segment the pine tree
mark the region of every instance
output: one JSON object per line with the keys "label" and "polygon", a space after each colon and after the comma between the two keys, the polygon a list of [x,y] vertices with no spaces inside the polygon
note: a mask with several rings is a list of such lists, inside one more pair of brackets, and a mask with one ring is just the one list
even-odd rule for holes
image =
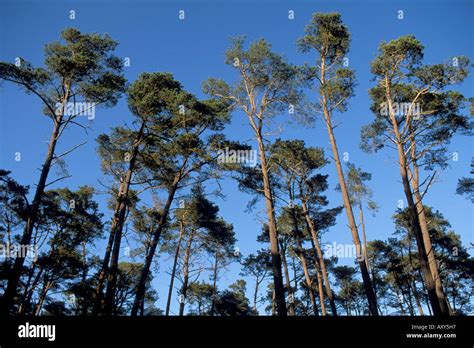
{"label": "pine tree", "polygon": [[253,42],[247,50],[244,50],[244,37],[237,37],[232,40],[231,48],[226,51],[226,64],[235,68],[238,78],[236,83],[232,86],[223,81],[212,78],[205,82],[204,87],[205,92],[228,103],[235,109],[241,109],[248,120],[258,145],[261,175],[263,182],[264,195],[268,221],[273,267],[274,284],[278,311],[278,315],[285,317],[287,313],[281,266],[281,256],[279,251],[275,213],[275,202],[272,192],[265,141],[265,130],[264,125],[277,115],[296,106],[299,96],[296,89],[297,83],[297,76],[295,67],[287,63],[282,57],[271,51],[271,46],[263,39]]}
{"label": "pine tree", "polygon": [[[413,36],[404,36],[386,43],[382,42],[379,48],[379,54],[372,63],[372,72],[376,77],[378,84],[369,92],[373,101],[372,110],[375,115],[375,121],[362,129],[362,148],[368,151],[378,151],[388,142],[396,148],[402,184],[412,220],[426,286],[430,297],[430,302],[435,315],[449,315],[449,309],[436,262],[436,258],[429,235],[427,220],[422,200],[438,174],[436,168],[445,168],[449,159],[447,145],[455,134],[468,130],[470,126],[468,119],[461,112],[465,99],[459,92],[445,90],[450,85],[462,82],[468,74],[469,60],[464,57],[457,57],[457,66],[446,64],[422,65],[423,45]],[[434,172],[421,182],[420,168]]]}
{"label": "pine tree", "polygon": [[[28,206],[28,217],[22,237],[21,245],[30,245],[34,227],[38,219],[38,215],[46,187],[62,178],[47,183],[51,167],[62,162],[63,157],[79,146],[57,155],[56,150],[59,140],[66,128],[75,125],[80,125],[79,113],[70,111],[70,103],[76,104],[77,99],[82,98],[95,106],[114,106],[124,89],[125,80],[122,74],[122,61],[111,53],[118,44],[107,35],[91,34],[84,34],[75,29],[69,28],[61,33],[62,42],[56,42],[46,45],[45,52],[45,68],[35,68],[29,63],[22,59],[20,67],[10,63],[0,62],[0,80],[13,83],[24,89],[26,93],[35,95],[39,98],[44,106],[43,112],[52,122],[53,126],[47,152],[36,187],[33,200]],[[0,300],[0,313],[8,314],[12,308],[25,258],[17,257],[11,270],[7,287],[3,296]]]}
{"label": "pine tree", "polygon": [[[340,14],[334,13],[324,14],[316,13],[305,30],[306,35],[298,40],[298,46],[303,53],[313,50],[317,52],[317,58],[315,66],[307,66],[302,69],[304,77],[310,88],[315,85],[320,97],[320,102],[314,105],[315,110],[323,115],[331,147],[345,209],[354,245],[359,254],[362,249],[359,234],[350,199],[334,133],[333,114],[337,111],[342,112],[347,109],[348,99],[352,96],[355,83],[354,72],[344,65],[344,60],[349,49],[350,35],[348,30],[342,21]],[[359,264],[366,295],[369,305],[371,315],[378,316],[377,304],[367,267],[362,257],[358,256]]]}

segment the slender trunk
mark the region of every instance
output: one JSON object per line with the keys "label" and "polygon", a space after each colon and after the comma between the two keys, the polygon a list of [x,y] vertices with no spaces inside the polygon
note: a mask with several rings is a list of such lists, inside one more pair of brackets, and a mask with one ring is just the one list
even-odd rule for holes
{"label": "slender trunk", "polygon": [[[293,226],[293,234],[297,244],[297,255],[302,265],[304,273],[306,284],[313,309],[315,317],[318,315],[318,309],[315,298],[314,291],[312,284],[312,280],[308,270],[306,256],[305,258],[302,242],[303,237],[301,232],[298,226],[298,220],[296,214],[295,208],[293,205],[290,209],[291,213],[291,217]],[[291,203],[294,202],[294,197],[290,182],[288,182],[288,190]],[[323,296],[321,301],[322,311],[323,315],[326,315],[324,300],[324,296],[321,290],[320,292],[320,296]],[[296,271],[295,273],[295,283],[296,281]]]}
{"label": "slender trunk", "polygon": [[142,269],[137,287],[137,291],[131,313],[131,316],[136,316],[141,305],[144,299],[146,282],[148,278],[152,261],[160,238],[162,232],[167,220],[169,211],[177,189],[178,184],[181,176],[177,174],[170,188],[168,193],[168,197],[159,220],[158,227],[154,232],[152,242],[145,258],[145,261]]}
{"label": "slender trunk", "polygon": [[456,304],[456,299],[457,291],[456,293],[457,289],[456,291],[455,281],[453,281],[452,284],[452,298],[453,310],[456,314],[457,311]]}
{"label": "slender trunk", "polygon": [[285,297],[285,292],[283,284],[283,280],[281,262],[281,258],[279,250],[275,217],[274,212],[274,206],[269,177],[267,161],[261,131],[261,127],[256,127],[255,125],[254,129],[256,133],[258,143],[261,166],[264,188],[265,203],[267,212],[270,242],[270,247],[272,258],[272,264],[274,283],[276,307],[279,316],[287,316],[287,311]]}
{"label": "slender trunk", "polygon": [[296,258],[292,257],[292,266],[293,274],[294,288],[297,289],[298,289],[297,272],[295,259]]}
{"label": "slender trunk", "polygon": [[[325,300],[323,288],[323,281],[321,273],[321,269],[320,264],[318,258],[316,254],[316,247],[314,242],[312,238],[310,238],[311,246],[312,244],[313,254],[313,261],[315,268],[317,280],[319,298],[321,305],[321,311],[323,316],[326,316],[327,314],[325,303]],[[308,229],[309,231],[309,226]],[[335,308],[335,303],[334,306]]]}
{"label": "slender trunk", "polygon": [[407,303],[409,307],[410,316],[414,316],[415,315],[413,303],[411,287],[410,280],[408,283],[407,295],[407,299],[408,297]]}
{"label": "slender trunk", "polygon": [[[299,252],[298,252],[301,263],[304,273],[306,284],[308,291],[311,303],[313,308],[314,314],[316,317],[318,314],[318,308],[316,302],[314,293],[313,284],[308,268],[307,262],[302,246],[301,240],[297,237],[297,245]],[[324,300],[324,296],[322,294],[322,286],[319,291],[320,291],[320,298],[322,310],[323,315],[326,315]]]}
{"label": "slender trunk", "polygon": [[254,293],[253,300],[253,308],[255,312],[256,313],[257,313],[257,309],[258,293],[260,282],[258,277],[256,277],[256,281]]}
{"label": "slender trunk", "polygon": [[[82,278],[81,283],[83,289],[87,288],[86,287],[86,282],[88,274],[87,255],[86,246],[86,242],[83,242],[82,245],[83,266]],[[87,316],[88,312],[88,308],[89,309],[87,305],[89,303],[84,297],[82,305],[82,314],[83,316]]]}
{"label": "slender trunk", "polygon": [[[308,228],[310,232],[312,244],[317,256],[318,260],[315,260],[315,264],[317,271],[321,270],[322,280],[321,284],[324,283],[324,289],[325,287],[327,297],[330,303],[332,314],[333,316],[337,316],[337,311],[332,290],[330,284],[323,253],[322,252],[319,241],[316,228],[310,216],[306,200],[302,194],[302,207],[305,218]],[[324,306],[324,301],[323,299],[321,306]],[[320,291],[320,298],[322,295],[322,291]],[[300,190],[303,192],[301,186]]]}
{"label": "slender trunk", "polygon": [[[95,292],[95,298],[93,310],[93,315],[97,315],[101,312],[103,297],[102,295],[106,277],[108,272],[108,268],[115,234],[111,232],[109,236],[106,248],[105,253],[100,272],[99,271],[98,281]],[[114,216],[119,213],[118,212],[119,205],[117,205],[115,209]]]}
{"label": "slender trunk", "polygon": [[323,285],[323,281],[320,269],[316,269],[316,275],[318,283],[318,292],[321,306],[321,310],[322,316],[326,316],[327,314],[326,306],[325,301]]}
{"label": "slender trunk", "polygon": [[[54,127],[50,138],[46,157],[43,164],[32,204],[29,207],[28,216],[20,244],[24,246],[31,243],[32,236],[34,227],[37,221],[41,203],[47,183],[48,176],[53,163],[56,146],[61,131],[62,121],[65,105],[69,98],[69,86],[67,86],[65,95],[62,104],[61,115],[57,116],[54,123]],[[24,255],[17,255],[12,268],[9,272],[8,283],[2,298],[0,298],[0,315],[8,315],[13,307],[16,294],[25,261]]]}
{"label": "slender trunk", "polygon": [[48,281],[46,281],[45,285],[44,283],[43,289],[38,300],[38,302],[35,307],[34,317],[35,316],[39,316],[39,315],[41,312],[42,307],[46,298],[47,293],[51,287],[52,286],[52,282]]}
{"label": "slender trunk", "polygon": [[[421,282],[422,289],[421,294],[422,298],[425,300],[426,306],[427,307],[429,316],[431,316],[433,315],[430,303],[429,298],[427,295],[427,292],[425,284],[422,280]],[[418,267],[418,274],[419,278],[423,280],[423,276],[422,273]]]}
{"label": "slender trunk", "polygon": [[366,265],[367,269],[370,271],[368,256],[367,245],[366,233],[365,228],[365,224],[363,210],[362,204],[359,204],[359,216],[360,220],[361,228],[363,243],[363,252],[364,258]]}
{"label": "slender trunk", "polygon": [[411,238],[409,238],[408,241],[408,256],[410,269],[409,270],[409,275],[410,273],[409,279],[410,285],[415,298],[419,314],[422,316],[424,316],[423,308],[422,308],[420,300],[418,291],[416,287],[416,284],[414,276],[415,272],[414,271],[412,256],[411,247]]}
{"label": "slender trunk", "polygon": [[396,142],[399,164],[399,169],[405,195],[407,200],[408,208],[411,224],[416,241],[420,262],[420,267],[422,272],[428,295],[433,311],[434,315],[439,316],[449,314],[442,311],[436,292],[435,284],[431,272],[429,268],[428,259],[423,240],[423,236],[420,225],[417,208],[416,208],[412,193],[407,171],[407,166],[403,142],[399,130],[398,123],[395,117],[393,107],[389,82],[387,77],[386,82],[386,98],[388,105],[390,117],[392,124]]}
{"label": "slender trunk", "polygon": [[292,291],[291,283],[286,258],[286,251],[283,245],[280,245],[281,258],[284,272],[285,280],[285,286],[288,293],[288,298],[290,299],[288,302],[288,313],[290,316],[294,316],[295,314],[294,299],[293,289]]}
{"label": "slender trunk", "polygon": [[192,230],[188,240],[185,252],[185,254],[183,262],[183,284],[181,290],[181,296],[179,310],[179,316],[183,316],[184,315],[184,311],[187,294],[188,287],[189,281],[189,261],[191,253],[192,241],[193,241],[194,233]]}
{"label": "slender trunk", "polygon": [[118,209],[116,209],[117,213],[113,219],[111,229],[111,234],[114,234],[113,248],[112,250],[109,271],[107,275],[107,286],[105,300],[105,315],[111,315],[113,310],[113,303],[117,279],[122,233],[123,235],[123,229],[126,218],[126,213],[129,206],[129,192],[132,178],[135,170],[137,157],[139,152],[139,147],[143,139],[144,131],[146,122],[143,120],[136,138],[134,141],[128,169],[124,180],[124,184],[118,194],[117,201]]}
{"label": "slender trunk", "polygon": [[328,116],[326,122],[334,159],[337,171],[339,184],[341,188],[341,192],[347,217],[353,240],[357,253],[357,262],[361,271],[362,278],[365,292],[369,305],[370,314],[374,316],[378,316],[377,303],[375,296],[366,264],[364,260],[362,260],[360,253],[362,249],[356,224],[346,185],[337,147],[336,140],[333,133],[333,129]]}
{"label": "slender trunk", "polygon": [[417,307],[418,311],[420,316],[424,316],[423,308],[422,308],[418,293],[416,287],[416,286],[413,280],[411,280],[410,283],[411,289],[413,293]]}
{"label": "slender trunk", "polygon": [[276,314],[276,305],[275,292],[273,289],[272,294],[272,315],[275,316]]}
{"label": "slender trunk", "polygon": [[[121,224],[120,221],[122,213],[121,211],[126,205],[122,204],[125,198],[124,193],[128,194],[130,181],[124,180],[120,183],[119,190],[112,220],[111,230],[109,236],[104,257],[98,279],[98,284],[95,293],[95,301],[93,311],[93,315],[97,315],[102,311],[103,301],[103,290],[105,283],[105,281],[109,274],[109,265],[113,248],[117,243],[114,244],[115,238],[117,234],[117,230]],[[138,153],[138,144],[136,141],[133,151],[135,155],[133,161],[133,167],[134,165],[135,159]],[[143,135],[145,122],[142,122],[139,138]],[[127,175],[132,167],[132,160],[129,163],[129,168]]]}
{"label": "slender trunk", "polygon": [[[19,315],[23,315],[29,307],[32,301],[32,298],[34,294],[35,290],[41,279],[42,273],[43,275],[44,268],[40,268],[38,272],[33,281],[29,290],[26,287],[25,291],[26,297],[22,304],[21,308],[20,306],[21,312],[20,310]],[[34,272],[36,265],[35,263],[32,270],[34,274]]]}
{"label": "slender trunk", "polygon": [[175,253],[173,265],[172,270],[169,287],[167,302],[165,314],[167,316],[169,316],[171,300],[172,296],[173,289],[176,270],[177,266],[177,262],[179,257],[180,247],[183,235],[184,230],[182,221],[180,221],[180,231],[178,239],[177,246]]}
{"label": "slender trunk", "polygon": [[[299,257],[304,273],[307,288],[311,303],[313,308],[314,314],[316,317],[318,314],[318,309],[315,298],[312,279],[309,273],[307,262],[306,258],[302,249],[301,241],[297,240],[299,252]],[[322,314],[326,316],[326,312],[324,302],[324,297],[323,295],[321,299]],[[322,293],[322,288],[320,290]]]}
{"label": "slender trunk", "polygon": [[[358,231],[344,176],[340,159],[337,145],[331,120],[331,113],[327,106],[327,99],[326,94],[323,89],[326,83],[325,68],[326,70],[324,55],[321,59],[320,73],[321,89],[321,104],[333,155],[344,205],[348,221],[352,236],[353,241],[359,255],[362,250]],[[365,293],[368,301],[370,314],[378,317],[377,303],[366,264],[361,258],[358,254],[357,258],[361,272]]]}
{"label": "slender trunk", "polygon": [[402,315],[406,315],[404,314],[406,313],[403,305],[403,301],[401,301],[400,296],[401,298],[400,292],[398,290],[398,285],[394,286],[394,288],[397,299],[397,301],[399,305],[401,312]]}
{"label": "slender trunk", "polygon": [[[32,266],[29,272],[28,279],[24,287],[24,291],[23,294],[19,308],[18,315],[20,316],[24,314],[29,303],[28,301],[31,299],[33,291],[34,291],[34,286],[30,287],[33,276],[36,269],[36,262],[33,262]],[[33,282],[33,286],[34,285],[42,271],[42,269],[40,269],[40,270],[37,277],[35,277],[35,281]]]}
{"label": "slender trunk", "polygon": [[214,316],[216,300],[217,292],[217,279],[218,259],[218,245],[216,245],[216,249],[215,256],[213,271],[213,293],[211,298],[212,302],[211,303],[210,316]]}
{"label": "slender trunk", "polygon": [[[369,260],[369,270],[371,274],[372,284],[374,292],[374,293],[377,299],[377,284],[376,273],[373,264],[371,265]],[[379,310],[381,314],[380,305],[377,303],[378,310]]]}
{"label": "slender trunk", "polygon": [[408,204],[409,213],[413,230],[417,244],[417,246],[420,262],[420,267],[422,271],[428,294],[433,311],[435,315],[442,315],[441,309],[436,292],[435,286],[430,269],[429,270],[428,260],[424,246],[422,234],[418,218],[418,214],[412,197],[411,190],[408,180],[406,169],[406,164],[403,155],[403,147],[399,143],[399,150],[400,172],[405,194]]}
{"label": "slender trunk", "polygon": [[436,292],[440,305],[441,309],[443,313],[450,313],[449,305],[443,287],[436,260],[435,252],[431,242],[425,210],[422,201],[422,196],[419,190],[419,172],[418,165],[413,160],[413,173],[411,173],[411,182],[415,199],[415,203],[418,215],[423,238],[423,241],[427,255],[429,267],[435,284]]}

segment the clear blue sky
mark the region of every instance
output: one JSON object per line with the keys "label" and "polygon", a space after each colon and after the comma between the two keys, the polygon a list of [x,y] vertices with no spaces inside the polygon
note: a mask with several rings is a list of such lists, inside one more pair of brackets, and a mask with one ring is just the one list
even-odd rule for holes
{"label": "clear blue sky", "polygon": [[[232,70],[224,64],[224,52],[228,46],[228,36],[244,34],[251,40],[263,37],[273,44],[274,50],[286,56],[291,63],[313,62],[314,57],[296,52],[295,43],[314,12],[340,12],[352,35],[349,66],[356,70],[358,85],[348,111],[337,118],[342,122],[336,131],[340,152],[349,152],[350,160],[373,175],[372,185],[375,201],[382,207],[375,218],[367,216],[368,239],[386,239],[394,230],[391,217],[403,195],[394,155],[389,149],[374,155],[364,154],[359,148],[360,128],[372,120],[367,92],[373,85],[368,64],[376,56],[378,43],[409,34],[415,35],[425,45],[425,63],[437,63],[451,56],[466,55],[473,59],[473,2],[469,0],[431,1],[401,0],[331,1],[232,1],[182,1],[41,1],[1,0],[0,5],[0,60],[13,62],[19,55],[37,66],[43,65],[43,48],[45,44],[58,39],[60,31],[70,26],[85,32],[108,33],[120,43],[115,53],[131,59],[131,66],[125,69],[126,76],[131,82],[142,72],[169,71],[190,91],[201,97],[201,82],[212,76],[228,80],[234,77]],[[46,151],[51,127],[49,120],[40,114],[41,105],[35,97],[26,95],[15,86],[6,83],[0,90],[0,168],[11,170],[15,179],[24,184],[34,185]],[[77,128],[69,130],[61,140],[58,152],[86,140],[88,144],[67,157],[67,164],[73,177],[57,185],[73,188],[87,184],[97,186],[97,178],[103,178],[95,150],[97,136],[131,119],[124,98],[114,109],[98,109],[89,134]],[[473,241],[473,208],[469,201],[455,193],[457,178],[468,175],[473,140],[460,136],[452,142],[451,149],[459,153],[459,161],[453,162],[425,199],[427,204],[440,210],[460,235],[465,245]],[[234,224],[240,251],[245,255],[261,247],[254,239],[260,231],[255,214],[244,212],[250,196],[238,191],[234,182],[224,181],[223,186],[226,200],[217,202],[225,219]],[[303,138],[308,145],[322,147],[330,152],[326,131],[319,121],[313,129],[284,124],[282,138]],[[336,225],[324,237],[324,242],[350,243],[350,235],[346,226],[345,215],[341,214]],[[166,258],[160,258],[160,272],[153,283],[161,295],[157,306],[164,308],[169,277],[163,271],[170,265]],[[225,131],[229,138],[240,140],[251,139],[251,133],[237,113]],[[323,170],[330,175],[329,206],[340,205],[340,194],[334,191],[336,174],[332,163]],[[236,280],[239,270],[235,264],[221,280],[221,288]],[[473,78],[469,77],[459,90],[467,96],[473,96]],[[186,20],[178,20],[178,10],[185,10]],[[14,162],[14,152],[21,152],[22,162]],[[104,212],[106,196],[97,197]],[[288,20],[288,10],[295,10],[295,20]],[[404,20],[397,19],[397,10],[404,10]],[[69,20],[70,9],[76,11],[76,20]],[[250,280],[247,288],[252,289],[253,284]]]}

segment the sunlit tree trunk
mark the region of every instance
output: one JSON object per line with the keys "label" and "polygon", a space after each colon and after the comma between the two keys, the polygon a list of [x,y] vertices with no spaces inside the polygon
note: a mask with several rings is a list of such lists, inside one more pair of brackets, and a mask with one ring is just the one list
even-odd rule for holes
{"label": "sunlit tree trunk", "polygon": [[399,169],[403,187],[408,206],[408,210],[414,235],[417,243],[417,247],[420,261],[420,266],[423,276],[431,306],[433,310],[434,315],[442,315],[449,314],[442,311],[437,295],[434,281],[429,267],[427,254],[425,248],[417,210],[413,197],[409,180],[407,168],[408,168],[405,155],[404,144],[399,131],[399,126],[394,114],[390,83],[387,76],[385,80],[385,95],[387,102],[397,149],[399,164]]}
{"label": "sunlit tree trunk", "polygon": [[251,118],[256,135],[258,144],[264,189],[265,203],[267,212],[270,243],[270,249],[272,257],[272,265],[274,281],[275,297],[277,311],[279,316],[286,316],[287,312],[283,282],[281,259],[278,243],[276,223],[275,219],[274,204],[270,183],[269,177],[267,160],[261,130],[261,123],[258,127]]}
{"label": "sunlit tree trunk", "polygon": [[425,211],[422,200],[422,196],[420,192],[419,181],[419,168],[414,158],[416,153],[414,144],[412,144],[412,150],[411,148],[413,172],[408,168],[411,180],[411,183],[415,199],[415,203],[418,216],[423,237],[423,241],[427,255],[430,270],[435,284],[436,292],[440,305],[442,313],[450,313],[449,303],[447,300],[443,287],[437,264],[435,252],[432,245],[429,233],[428,224]]}
{"label": "sunlit tree trunk", "polygon": [[[330,111],[327,106],[327,98],[324,89],[326,82],[326,67],[325,58],[323,55],[321,58],[320,72],[321,90],[321,105],[329,139],[331,146],[334,161],[336,168],[339,184],[348,221],[352,236],[353,242],[358,253],[360,253],[362,249],[352,207],[349,196],[340,159],[339,152],[334,134],[334,131],[331,118],[332,116]],[[364,288],[369,305],[369,310],[371,315],[378,316],[377,303],[375,296],[366,264],[361,257],[358,257],[358,262],[361,272]]]}

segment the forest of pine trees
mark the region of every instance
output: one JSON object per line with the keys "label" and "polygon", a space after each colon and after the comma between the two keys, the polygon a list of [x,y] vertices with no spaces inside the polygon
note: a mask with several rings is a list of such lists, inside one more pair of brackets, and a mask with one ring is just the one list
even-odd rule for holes
{"label": "forest of pine trees", "polygon": [[[251,42],[243,36],[232,37],[224,61],[234,72],[230,81],[212,77],[202,82],[205,98],[198,98],[169,72],[142,72],[134,82],[124,78],[123,59],[115,53],[121,39],[71,28],[61,31],[59,40],[45,45],[44,64],[36,67],[23,58],[16,62],[0,62],[0,90],[13,87],[26,93],[25,103],[34,98],[43,106],[30,118],[31,126],[48,123],[50,133],[43,157],[35,159],[41,166],[34,183],[17,181],[14,170],[0,169],[0,240],[3,256],[0,260],[0,315],[141,316],[252,316],[263,315],[286,316],[442,316],[473,315],[474,258],[443,213],[443,205],[432,207],[425,203],[450,160],[450,140],[472,134],[468,98],[453,88],[467,78],[471,64],[468,57],[460,56],[433,64],[425,63],[423,43],[410,34],[380,43],[369,68],[373,80],[368,95],[372,122],[356,130],[361,150],[369,154],[382,151],[396,159],[391,164],[399,179],[385,185],[396,186],[406,205],[394,209],[387,238],[376,238],[380,231],[369,231],[367,221],[376,218],[378,207],[371,184],[373,172],[342,158],[337,128],[340,121],[350,123],[350,107],[358,76],[344,60],[351,47],[351,32],[339,13],[315,13],[295,43],[295,49],[307,58],[305,66],[292,64],[263,38]],[[110,121],[110,129],[93,140],[106,183],[91,177],[89,184],[73,189],[67,186],[69,153],[83,150],[81,140],[64,152],[57,150],[71,128],[88,129],[81,112],[69,106],[84,101],[95,107],[113,109],[121,98],[127,101],[130,123],[118,125]],[[221,180],[233,180],[249,204],[232,208],[245,211],[254,229],[240,232],[227,220],[218,205],[222,198],[233,200],[220,186]],[[299,127],[315,126],[325,131],[321,139],[288,139],[274,132],[276,118],[290,119]],[[326,247],[332,243],[331,233],[345,234],[351,240],[355,253],[347,263]],[[467,176],[460,178],[458,188],[447,194],[473,199],[473,179]],[[255,253],[242,254],[238,238],[244,233],[258,244]],[[237,118],[245,136],[239,141],[229,138],[224,129]],[[222,284],[231,266],[241,269],[227,287]],[[101,211],[97,196],[106,196],[108,211]],[[340,202],[327,200],[328,191],[336,189]],[[333,172],[338,187],[330,187],[327,171]],[[248,154],[255,154],[255,165],[249,165]],[[165,306],[157,306],[157,298],[164,299]]]}

